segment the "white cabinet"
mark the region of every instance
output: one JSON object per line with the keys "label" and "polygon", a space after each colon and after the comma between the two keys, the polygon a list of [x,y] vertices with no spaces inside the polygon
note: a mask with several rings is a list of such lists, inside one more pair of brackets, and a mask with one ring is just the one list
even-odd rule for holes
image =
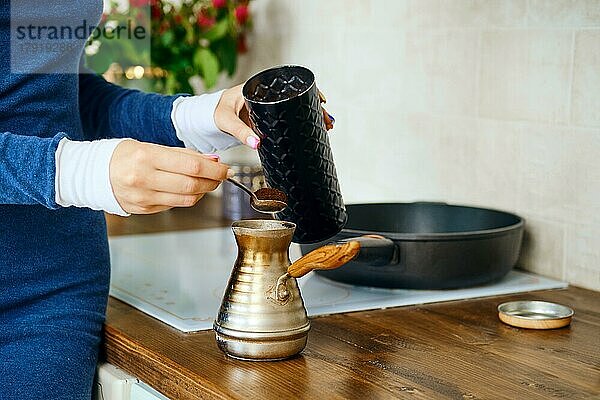
{"label": "white cabinet", "polygon": [[169,400],[169,399],[152,388],[143,382],[140,382],[132,386],[130,400]]}
{"label": "white cabinet", "polygon": [[109,363],[100,363],[97,367],[96,380],[94,384],[94,400],[168,400],[169,399],[138,379]]}

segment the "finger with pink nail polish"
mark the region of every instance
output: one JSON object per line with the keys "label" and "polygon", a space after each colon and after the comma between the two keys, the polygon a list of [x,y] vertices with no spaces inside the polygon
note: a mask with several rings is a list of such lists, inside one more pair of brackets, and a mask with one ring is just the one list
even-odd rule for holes
{"label": "finger with pink nail polish", "polygon": [[215,161],[219,161],[220,160],[220,156],[218,154],[210,153],[204,153],[203,155]]}
{"label": "finger with pink nail polish", "polygon": [[258,148],[260,141],[256,136],[249,135],[246,140],[246,144],[250,147],[255,150]]}

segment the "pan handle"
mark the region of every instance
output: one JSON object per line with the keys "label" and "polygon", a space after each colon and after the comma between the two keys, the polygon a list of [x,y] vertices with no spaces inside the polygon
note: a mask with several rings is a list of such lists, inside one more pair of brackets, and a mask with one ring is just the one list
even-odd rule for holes
{"label": "pan handle", "polygon": [[365,264],[372,266],[383,266],[395,264],[399,263],[399,247],[390,239],[380,235],[370,234],[352,238],[345,239],[338,242],[338,243],[359,242],[360,246],[360,250],[358,253],[352,260],[354,262]]}

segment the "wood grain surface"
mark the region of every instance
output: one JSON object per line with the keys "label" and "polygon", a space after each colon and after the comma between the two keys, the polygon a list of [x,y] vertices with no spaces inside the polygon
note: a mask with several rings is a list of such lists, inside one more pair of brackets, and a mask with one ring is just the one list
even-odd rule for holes
{"label": "wood grain surface", "polygon": [[[182,333],[115,299],[109,301],[105,328],[104,355],[107,361],[131,373],[172,399],[388,399],[393,398],[426,399],[542,399],[554,398],[585,399],[600,397],[600,293],[572,287],[566,290],[543,291],[507,296],[334,315],[314,318],[307,347],[301,355],[288,361],[272,362],[244,362],[228,358],[218,349],[212,332]],[[531,330],[515,328],[502,323],[498,318],[496,307],[504,301],[535,299],[561,303],[574,308],[575,315],[570,326],[555,330]],[[173,211],[158,217],[109,218],[109,233],[120,234],[221,226],[228,223],[206,210],[218,200],[210,198],[193,209]]]}

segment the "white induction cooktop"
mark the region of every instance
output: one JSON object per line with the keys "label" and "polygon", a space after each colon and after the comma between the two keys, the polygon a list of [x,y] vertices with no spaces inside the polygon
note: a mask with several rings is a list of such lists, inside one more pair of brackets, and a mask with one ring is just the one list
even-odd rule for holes
{"label": "white induction cooktop", "polygon": [[[184,332],[190,332],[210,329],[220,306],[221,299],[238,251],[230,228],[211,229],[125,236],[109,238],[112,266],[111,295]],[[337,283],[312,273],[300,279],[299,284],[309,316],[313,316],[436,302],[481,297],[546,289],[565,288],[567,283],[519,271],[511,271],[502,281],[489,285],[465,289],[447,290],[413,290],[368,288]],[[292,245],[289,256],[294,260],[300,256],[298,246]]]}

